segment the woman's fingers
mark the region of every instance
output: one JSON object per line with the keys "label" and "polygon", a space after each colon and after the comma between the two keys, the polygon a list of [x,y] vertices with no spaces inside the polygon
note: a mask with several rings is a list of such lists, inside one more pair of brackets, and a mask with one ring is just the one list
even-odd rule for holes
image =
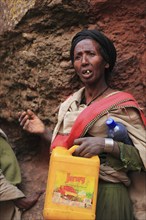
{"label": "woman's fingers", "polygon": [[87,147],[82,148],[82,151],[80,152],[80,156],[83,157],[91,157],[90,149]]}
{"label": "woman's fingers", "polygon": [[20,113],[18,113],[19,117],[19,122],[21,127],[22,126],[24,130],[26,130],[28,132],[37,134],[42,135],[45,131],[45,125],[43,123],[34,112],[29,109],[26,111],[24,111]]}
{"label": "woman's fingers", "polygon": [[104,140],[104,138],[92,137],[83,137],[85,138],[80,138],[75,140],[74,143],[75,144],[80,146],[75,150],[75,151],[73,155],[77,156],[86,157],[91,157],[95,155],[97,155],[103,152]]}
{"label": "woman's fingers", "polygon": [[24,117],[25,117],[26,113],[24,110],[23,112],[19,112],[18,115],[19,119],[18,119],[20,123]]}
{"label": "woman's fingers", "polygon": [[28,128],[30,121],[31,120],[27,119],[24,124],[23,127],[24,130],[29,130],[26,128]]}
{"label": "woman's fingers", "polygon": [[18,113],[19,121],[19,122],[23,121],[23,120],[27,115],[27,118],[32,119],[34,118],[35,114],[29,109],[26,111],[20,112]]}
{"label": "woman's fingers", "polygon": [[33,111],[32,112],[29,108],[27,111],[27,113],[30,118],[34,118],[36,116]]}
{"label": "woman's fingers", "polygon": [[86,153],[86,155],[85,153],[83,157],[88,158],[92,158],[90,157],[94,156],[89,153]]}
{"label": "woman's fingers", "polygon": [[79,138],[74,140],[74,145],[80,145],[84,142],[86,138]]}
{"label": "woman's fingers", "polygon": [[27,121],[29,118],[28,114],[27,116],[26,114],[22,119],[21,117],[20,125],[23,126],[24,126]]}
{"label": "woman's fingers", "polygon": [[86,143],[82,143],[82,141],[77,141],[77,143],[76,144],[80,146],[75,150],[76,151],[72,154],[75,156],[82,156],[82,158],[87,151],[87,148]]}
{"label": "woman's fingers", "polygon": [[18,113],[19,117],[20,126],[22,126],[24,130],[28,130],[29,131],[30,130],[29,126],[32,119],[33,120],[35,116],[35,115],[32,111],[28,109],[29,110]]}

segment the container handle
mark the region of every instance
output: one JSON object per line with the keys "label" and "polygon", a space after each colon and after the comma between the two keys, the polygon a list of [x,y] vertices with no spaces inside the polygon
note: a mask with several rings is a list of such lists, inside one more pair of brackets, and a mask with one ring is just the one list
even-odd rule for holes
{"label": "container handle", "polygon": [[[79,146],[80,145],[73,145],[72,147],[68,149],[69,153],[72,155],[74,152]],[[96,159],[97,160],[98,159],[99,161],[99,156],[97,155],[93,155],[95,156],[90,157]],[[90,159],[90,158],[89,157],[89,159]]]}
{"label": "container handle", "polygon": [[73,145],[72,147],[68,149],[69,153],[72,155],[74,152],[78,147],[78,145]]}

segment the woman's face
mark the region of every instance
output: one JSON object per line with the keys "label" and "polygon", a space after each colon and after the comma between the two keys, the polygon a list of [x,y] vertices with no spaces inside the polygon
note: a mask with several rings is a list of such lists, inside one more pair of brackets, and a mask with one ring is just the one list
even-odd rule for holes
{"label": "woman's face", "polygon": [[100,46],[96,41],[89,39],[85,39],[81,41],[75,46],[74,53],[74,67],[76,72],[80,78],[82,82],[86,85],[96,85],[99,83],[105,83],[105,79],[104,75],[106,62],[105,61],[101,55],[100,50]]}

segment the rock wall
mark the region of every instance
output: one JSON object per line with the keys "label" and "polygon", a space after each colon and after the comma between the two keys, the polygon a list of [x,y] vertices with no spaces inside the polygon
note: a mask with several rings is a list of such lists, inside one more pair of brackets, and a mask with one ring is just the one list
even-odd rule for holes
{"label": "rock wall", "polygon": [[14,28],[29,9],[33,7],[35,3],[35,0],[24,0],[26,1],[20,0],[1,0],[0,3],[0,33],[2,33],[8,30],[10,30]]}
{"label": "rock wall", "polygon": [[[146,53],[144,49],[146,20],[145,7],[145,0],[89,0],[84,0],[80,1],[76,0],[38,0],[34,1],[27,1],[24,7],[20,1],[13,5],[8,0],[6,6],[2,0],[5,11],[0,19],[0,24],[2,24],[0,40],[0,94],[1,98],[0,107],[0,119],[1,127],[8,135],[13,148],[19,160],[22,172],[22,190],[28,195],[33,191],[45,188],[48,170],[48,166],[49,156],[47,147],[41,150],[39,146],[39,139],[33,135],[29,135],[20,128],[18,121],[18,112],[29,108],[36,112],[48,127],[53,129],[56,122],[57,110],[60,103],[71,93],[80,87],[79,83],[74,78],[75,74],[69,58],[69,54],[70,42],[75,33],[83,28],[88,28],[97,27],[113,40],[118,52],[118,56],[111,83],[113,87],[131,92],[144,110],[146,113],[146,105],[145,98],[146,90],[145,69]],[[41,220],[44,200],[44,194],[32,209],[23,214],[23,219],[30,219]],[[7,13],[14,5],[18,8],[14,14]],[[22,11],[18,13],[19,9],[20,4]]]}

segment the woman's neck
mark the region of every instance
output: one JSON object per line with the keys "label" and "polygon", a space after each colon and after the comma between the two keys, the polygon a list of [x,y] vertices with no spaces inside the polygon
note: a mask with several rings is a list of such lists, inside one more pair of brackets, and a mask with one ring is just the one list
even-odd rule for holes
{"label": "woman's neck", "polygon": [[97,99],[99,99],[103,97],[109,93],[110,91],[111,93],[111,89],[107,86],[107,84],[97,87],[99,88],[96,87],[95,89],[93,88],[89,88],[85,87],[85,95],[84,93],[85,97],[85,102],[88,106],[89,105]]}

